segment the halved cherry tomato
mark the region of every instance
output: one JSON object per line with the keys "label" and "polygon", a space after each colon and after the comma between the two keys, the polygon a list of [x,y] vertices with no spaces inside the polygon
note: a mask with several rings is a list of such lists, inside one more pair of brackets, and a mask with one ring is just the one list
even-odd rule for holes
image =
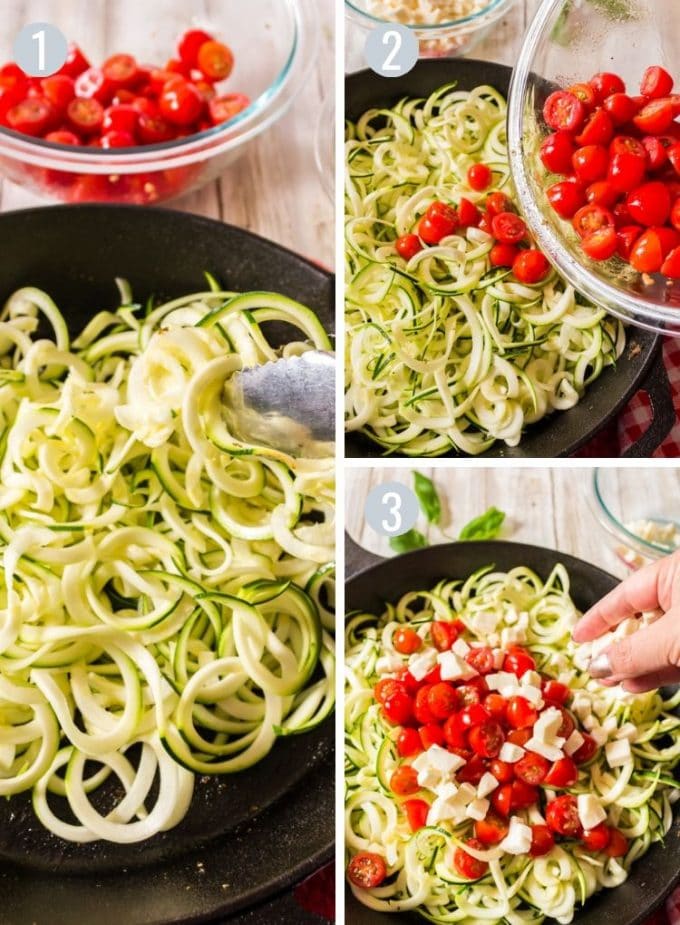
{"label": "halved cherry tomato", "polygon": [[580,238],[584,238],[595,232],[603,228],[609,227],[613,228],[615,224],[614,217],[610,211],[598,205],[589,204],[578,210],[574,216],[572,224]]}
{"label": "halved cherry tomato", "polygon": [[499,753],[504,742],[505,737],[501,725],[493,719],[472,728],[469,734],[469,743],[475,754],[483,758],[495,758]]}
{"label": "halved cherry tomato", "polygon": [[657,171],[667,163],[668,157],[666,147],[660,138],[655,136],[647,136],[641,140],[647,152],[647,165],[649,170],[653,171]]}
{"label": "halved cherry tomato", "polygon": [[629,213],[634,222],[647,227],[664,225],[670,214],[672,204],[671,197],[666,184],[660,181],[653,181],[638,187],[629,193],[626,202]]}
{"label": "halved cherry tomato", "polygon": [[440,665],[437,665],[425,676],[424,683],[429,684],[435,684],[441,682],[441,669]]}
{"label": "halved cherry tomato", "polygon": [[521,780],[528,784],[535,786],[542,784],[550,768],[550,763],[542,756],[528,751],[514,766],[514,774]]}
{"label": "halved cherry tomato", "polygon": [[202,44],[198,50],[197,59],[197,66],[207,79],[215,82],[224,80],[231,74],[234,64],[234,57],[229,47],[220,42],[212,40]]}
{"label": "halved cherry tomato", "polygon": [[400,237],[396,240],[395,245],[398,254],[407,261],[424,249],[418,236],[414,234],[408,234]]}
{"label": "halved cherry tomato", "polygon": [[433,621],[429,628],[433,646],[440,652],[448,651],[460,635],[453,622],[441,621]]}
{"label": "halved cherry tomato", "polygon": [[680,247],[676,247],[668,254],[663,263],[661,269],[661,273],[665,276],[672,279],[680,279]]}
{"label": "halved cherry tomato", "polygon": [[423,750],[421,741],[417,730],[410,728],[405,728],[400,731],[396,743],[398,753],[402,757],[411,757],[417,755]]}
{"label": "halved cherry tomato", "polygon": [[597,96],[592,85],[585,83],[577,83],[567,87],[567,92],[572,94],[578,98],[589,112],[597,105]]}
{"label": "halved cherry tomato", "polygon": [[417,691],[415,696],[414,711],[414,715],[419,724],[426,725],[435,721],[435,717],[432,713],[429,702],[429,695],[431,690],[434,685],[428,684],[423,684]]}
{"label": "halved cherry tomato", "polygon": [[407,693],[405,685],[399,680],[392,678],[384,678],[377,682],[374,688],[374,698],[379,704],[384,704],[388,697],[397,692]]}
{"label": "halved cherry tomato", "polygon": [[500,693],[489,693],[484,700],[484,708],[490,713],[493,718],[504,720],[506,716],[507,706],[507,700]]}
{"label": "halved cherry tomato", "polygon": [[390,788],[392,792],[399,796],[411,795],[417,792],[421,788],[419,787],[416,770],[408,765],[402,765],[394,771],[390,778]]}
{"label": "halved cherry tomato", "polygon": [[444,238],[453,234],[458,226],[458,218],[455,208],[447,203],[435,201],[428,208],[424,218],[420,223],[419,230],[420,237],[427,243],[432,245],[437,244]]}
{"label": "halved cherry tomato", "polygon": [[457,777],[460,782],[465,782],[473,784],[477,786],[487,769],[485,759],[479,755],[470,751],[466,753],[456,751],[466,760],[466,765],[457,772]]}
{"label": "halved cherry tomato", "polygon": [[467,707],[472,706],[481,702],[482,698],[482,692],[479,686],[470,682],[458,688],[458,692],[462,702]]}
{"label": "halved cherry tomato", "polygon": [[637,106],[630,96],[624,93],[616,93],[607,97],[604,102],[604,108],[616,126],[624,125],[631,121],[638,110]]}
{"label": "halved cherry tomato", "polygon": [[474,828],[475,836],[483,846],[492,846],[497,844],[503,840],[508,832],[508,826],[507,822],[493,811],[489,811],[484,819],[475,821]]}
{"label": "halved cherry tomato", "polygon": [[677,198],[672,208],[670,218],[670,223],[675,229],[680,231],[680,198]]}
{"label": "halved cherry tomato", "polygon": [[431,723],[420,726],[418,731],[424,749],[426,750],[434,745],[443,746],[445,741],[444,734],[442,727],[435,723]]}
{"label": "halved cherry tomato", "polygon": [[531,826],[532,830],[532,840],[529,854],[533,857],[540,857],[550,853],[554,846],[555,842],[553,835],[548,826],[540,824]]}
{"label": "halved cherry tomato", "polygon": [[454,714],[447,719],[444,725],[444,735],[447,746],[452,749],[462,749],[467,747],[467,728],[463,726],[458,715]]}
{"label": "halved cherry tomato", "polygon": [[462,196],[458,206],[458,220],[461,226],[466,227],[478,227],[482,214],[478,208],[469,200]]}
{"label": "halved cherry tomato", "polygon": [[405,725],[412,721],[414,704],[413,699],[404,692],[397,691],[387,696],[382,706],[382,712],[389,722],[395,725]]}
{"label": "halved cherry tomato", "polygon": [[96,140],[96,145],[104,149],[128,148],[135,146],[136,142],[135,138],[131,133],[120,130],[114,130],[104,133]]}
{"label": "halved cherry tomato", "polygon": [[496,244],[489,253],[489,258],[490,262],[493,267],[506,267],[510,268],[519,254],[519,249],[513,245],[507,244]]}
{"label": "halved cherry tomato", "polygon": [[77,146],[81,145],[81,140],[75,133],[68,130],[60,130],[48,133],[45,137],[45,141],[55,144],[60,144],[64,145]]}
{"label": "halved cherry tomato", "polygon": [[667,149],[667,157],[676,172],[680,177],[680,142],[676,142]]}
{"label": "halved cherry tomato", "polygon": [[579,146],[599,145],[606,146],[610,143],[614,134],[614,122],[608,113],[602,109],[598,109],[590,115],[575,140]]}
{"label": "halved cherry tomato", "polygon": [[653,100],[643,107],[633,119],[633,123],[639,130],[645,134],[663,134],[669,129],[674,119],[674,112],[673,105],[670,99],[665,98]]}
{"label": "halved cherry tomato", "polygon": [[145,111],[140,112],[137,130],[140,141],[145,144],[159,144],[164,143],[172,139],[174,133],[172,128],[168,122],[158,114],[157,115]]}
{"label": "halved cherry tomato", "polygon": [[547,804],[545,812],[546,821],[550,829],[556,833],[568,837],[579,838],[583,832],[579,816],[576,798],[570,795],[562,795]]}
{"label": "halved cherry tomato", "polygon": [[574,730],[576,725],[574,719],[567,709],[563,707],[558,707],[562,715],[562,722],[557,731],[557,735],[566,739],[568,738]]}
{"label": "halved cherry tomato", "polygon": [[607,149],[601,145],[587,145],[576,150],[572,158],[572,164],[577,180],[587,186],[604,178],[607,174],[609,166],[609,155]]}
{"label": "halved cherry tomato", "polygon": [[41,81],[41,86],[43,95],[52,105],[56,111],[63,114],[71,101],[75,95],[75,84],[72,78],[65,75],[56,74]]}
{"label": "halved cherry tomato", "polygon": [[535,707],[525,698],[521,696],[511,696],[508,702],[507,713],[508,724],[516,729],[520,729],[530,727],[534,725],[538,717],[538,713]]}
{"label": "halved cherry tomato", "polygon": [[172,124],[183,127],[189,126],[196,122],[204,108],[204,101],[200,93],[193,84],[189,83],[180,76],[175,76],[166,83],[159,98],[159,103],[161,115]]}
{"label": "halved cherry tomato", "polygon": [[663,68],[659,66],[651,66],[646,69],[643,75],[640,87],[640,93],[644,96],[652,99],[656,99],[668,96],[672,91],[674,82],[672,76]]}
{"label": "halved cherry tomato", "polygon": [[430,806],[426,801],[419,799],[412,799],[404,801],[402,807],[406,813],[411,831],[415,832],[424,827],[427,823],[427,817],[429,812]]}
{"label": "halved cherry tomato", "polygon": [[198,53],[201,47],[207,42],[214,41],[213,36],[203,30],[196,29],[186,31],[179,41],[177,50],[180,58],[189,69],[197,67],[198,59]]}
{"label": "halved cherry tomato", "polygon": [[612,154],[607,175],[608,181],[621,193],[626,193],[640,185],[644,178],[646,169],[646,150],[640,143],[642,154],[638,155],[631,152],[617,152]]}
{"label": "halved cherry tomato", "polygon": [[513,211],[512,201],[503,193],[496,191],[489,194],[485,201],[485,206],[487,214],[492,218],[500,213]]}
{"label": "halved cherry tomato", "polygon": [[526,225],[523,219],[514,213],[510,212],[502,212],[492,218],[492,231],[497,240],[502,243],[511,244],[519,243],[526,236],[527,230]]}
{"label": "halved cherry tomato", "polygon": [[554,173],[565,174],[571,172],[571,159],[575,149],[572,134],[565,132],[556,132],[549,135],[543,142],[540,149],[540,157],[547,170]]}
{"label": "halved cherry tomato", "polygon": [[542,687],[544,700],[550,704],[563,705],[568,701],[571,695],[568,687],[557,680],[551,679],[547,679]]}
{"label": "halved cherry tomato", "polygon": [[102,130],[106,132],[115,131],[120,131],[127,132],[132,135],[136,133],[139,120],[139,113],[134,106],[128,104],[126,105],[112,105],[105,110],[103,119]]}
{"label": "halved cherry tomato", "polygon": [[586,196],[587,202],[603,206],[608,209],[613,208],[617,201],[620,195],[608,180],[600,180],[590,185],[586,190]]}
{"label": "halved cherry tomato", "polygon": [[594,756],[597,751],[598,746],[594,739],[585,733],[582,733],[584,741],[578,750],[572,756],[574,761],[578,764],[583,764],[590,760]]}
{"label": "halved cherry tomato", "polygon": [[550,272],[550,265],[547,259],[541,251],[534,249],[521,250],[513,265],[513,273],[517,280],[528,285],[534,285],[543,281]]}
{"label": "halved cherry tomato", "polygon": [[461,710],[459,715],[461,723],[464,727],[469,728],[480,725],[491,719],[490,715],[486,709],[479,703],[473,703],[466,706]]}
{"label": "halved cherry tomato", "polygon": [[598,230],[585,237],[582,242],[582,248],[585,254],[592,259],[598,261],[605,261],[610,259],[617,252],[618,246],[617,230],[613,227],[607,227]]}
{"label": "halved cherry tomato", "polygon": [[250,98],[244,94],[235,93],[209,100],[209,111],[211,120],[215,125],[225,123],[230,121],[237,115],[245,110],[250,106],[251,102]]}
{"label": "halved cherry tomato", "polygon": [[465,657],[465,661],[481,675],[485,675],[494,671],[494,657],[492,649],[486,645],[481,647],[471,648]]}
{"label": "halved cherry tomato", "polygon": [[590,82],[596,93],[600,103],[613,94],[618,93],[624,93],[626,88],[624,82],[618,75],[608,72],[599,72],[592,78]]}
{"label": "halved cherry tomato", "polygon": [[117,54],[107,59],[102,66],[102,70],[104,77],[114,89],[124,88],[128,89],[134,86],[138,80],[139,76],[139,68],[136,60],[132,55],[126,54]]}
{"label": "halved cherry tomato", "polygon": [[547,197],[553,209],[563,218],[569,219],[573,217],[578,210],[585,204],[586,200],[585,194],[582,186],[574,180],[564,180],[556,183],[547,189]]}
{"label": "halved cherry tomato", "polygon": [[470,166],[467,172],[467,181],[469,186],[476,191],[485,191],[491,184],[493,177],[491,169],[486,165],[482,163],[477,163]]}
{"label": "halved cherry tomato", "polygon": [[617,828],[610,828],[610,839],[605,851],[608,857],[614,858],[623,857],[628,851],[629,844],[625,836]]}
{"label": "halved cherry tomato", "polygon": [[446,720],[450,715],[456,711],[460,703],[460,699],[457,690],[450,684],[446,682],[441,682],[431,686],[428,693],[427,702],[430,711],[435,718],[441,720]]}
{"label": "halved cherry tomato", "polygon": [[[453,862],[455,868],[459,875],[467,879],[476,880],[484,876],[488,870],[488,863],[479,860],[473,857],[460,847],[454,851]],[[466,843],[472,848],[478,850],[484,850],[484,846],[476,839],[468,839]]]}
{"label": "halved cherry tomato", "polygon": [[524,747],[532,736],[532,730],[528,728],[521,729],[514,729],[509,732],[507,736],[507,739],[510,743]]}
{"label": "halved cherry tomato", "polygon": [[546,123],[552,130],[575,132],[579,130],[586,116],[586,108],[581,100],[571,92],[558,90],[549,95],[544,105],[543,114]]}
{"label": "halved cherry tomato", "polygon": [[489,769],[490,773],[501,783],[510,783],[514,778],[515,774],[514,769],[514,765],[510,763],[502,761],[499,759],[494,759],[490,764]]}
{"label": "halved cherry tomato", "polygon": [[564,757],[555,761],[548,771],[544,781],[545,785],[555,789],[567,788],[572,786],[578,780],[578,770],[573,760],[568,757]]}
{"label": "halved cherry tomato", "polygon": [[[520,678],[528,671],[535,670],[536,664],[534,659],[527,650],[519,646],[510,646],[503,662],[503,670],[513,674]],[[531,253],[528,251],[524,251],[523,254]]]}
{"label": "halved cherry tomato", "polygon": [[395,632],[392,640],[395,650],[401,654],[412,654],[418,651],[422,646],[422,639],[412,627],[399,627]]}
{"label": "halved cherry tomato", "polygon": [[634,269],[641,273],[653,274],[659,271],[669,253],[680,244],[680,233],[670,228],[657,227],[646,229],[636,242],[631,253],[630,262]]}
{"label": "halved cherry tomato", "polygon": [[511,785],[512,791],[512,809],[525,809],[531,806],[537,802],[539,797],[539,792],[537,788],[520,779],[515,779]]}
{"label": "halved cherry tomato", "polygon": [[348,865],[347,874],[350,881],[360,889],[372,889],[378,887],[385,879],[387,875],[387,869],[384,859],[378,854],[367,852],[363,852],[354,856]]}
{"label": "halved cherry tomato", "polygon": [[502,816],[508,818],[512,808],[513,796],[512,783],[506,783],[501,785],[492,792],[490,799],[494,810]]}
{"label": "halved cherry tomato", "polygon": [[598,853],[604,850],[608,846],[611,837],[609,829],[603,822],[592,829],[585,831],[582,836],[582,843],[591,851]]}
{"label": "halved cherry tomato", "polygon": [[10,128],[20,133],[35,137],[43,135],[54,122],[55,112],[50,102],[42,97],[24,99],[9,109],[6,115],[6,122]]}
{"label": "halved cherry tomato", "polygon": [[59,75],[64,75],[75,79],[82,73],[88,69],[91,65],[79,47],[74,43],[69,43],[66,60],[58,72]]}

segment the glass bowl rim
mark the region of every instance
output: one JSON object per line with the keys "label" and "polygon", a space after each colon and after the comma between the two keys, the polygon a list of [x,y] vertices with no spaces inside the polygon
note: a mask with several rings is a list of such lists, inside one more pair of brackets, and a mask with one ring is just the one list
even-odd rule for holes
{"label": "glass bowl rim", "polygon": [[[448,29],[466,25],[474,25],[489,14],[510,5],[516,0],[490,0],[484,8],[467,16],[435,24],[427,24],[407,23],[403,24],[416,31],[425,32],[435,32],[439,30]],[[352,0],[345,0],[345,7],[347,15],[368,21],[374,24],[383,24],[390,21],[372,14],[356,6]]]}

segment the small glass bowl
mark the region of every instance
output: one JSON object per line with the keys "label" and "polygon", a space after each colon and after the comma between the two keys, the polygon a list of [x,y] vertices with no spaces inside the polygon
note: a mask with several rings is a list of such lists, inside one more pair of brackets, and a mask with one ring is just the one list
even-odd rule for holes
{"label": "small glass bowl", "polygon": [[589,508],[611,543],[616,554],[632,569],[668,555],[680,547],[680,475],[675,468],[659,468],[654,470],[653,485],[649,485],[650,471],[633,468],[598,468],[593,471],[586,494]]}
{"label": "small glass bowl", "polygon": [[[67,38],[77,43],[91,62],[101,64],[108,56],[122,51],[132,54],[141,62],[161,66],[174,55],[178,37],[189,28],[203,28],[231,46],[236,60],[232,76],[217,89],[224,93],[242,92],[251,98],[251,105],[228,123],[169,143],[113,150],[50,144],[0,127],[0,169],[13,181],[45,198],[68,202],[101,201],[141,204],[164,202],[194,191],[217,177],[224,169],[244,154],[250,142],[283,116],[305,81],[316,54],[316,33],[311,24],[316,20],[315,0],[249,0],[246,16],[242,0],[182,0],[92,0],[85,5],[54,0],[39,0],[32,11],[33,21],[47,21],[59,27]],[[12,60],[12,40],[24,23],[24,0],[8,0],[3,6],[3,27],[0,31],[0,62]]]}
{"label": "small glass bowl", "polygon": [[[418,23],[403,23],[414,31],[419,41],[421,57],[463,56],[469,53],[485,36],[493,25],[505,15],[516,0],[488,0],[487,5],[477,12],[446,22],[429,25]],[[369,31],[377,25],[391,20],[377,16],[369,11],[369,0],[345,0],[345,9],[348,20],[365,33]]]}
{"label": "small glass bowl", "polygon": [[614,71],[623,78],[631,95],[636,93],[644,69],[651,64],[664,65],[678,76],[677,49],[680,44],[680,22],[675,1],[661,0],[543,0],[528,31],[514,72],[509,96],[508,133],[510,164],[522,211],[542,250],[574,288],[598,305],[627,322],[657,332],[680,336],[680,282],[671,284],[661,277],[644,278],[618,257],[599,263],[586,257],[570,224],[559,218],[549,205],[545,191],[551,182],[537,152],[546,133],[542,118],[543,103],[552,90],[589,79],[598,71]]}

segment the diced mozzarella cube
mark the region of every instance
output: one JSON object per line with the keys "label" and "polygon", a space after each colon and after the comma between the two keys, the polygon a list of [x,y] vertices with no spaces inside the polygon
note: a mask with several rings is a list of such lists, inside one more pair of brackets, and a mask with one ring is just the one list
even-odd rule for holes
{"label": "diced mozzarella cube", "polygon": [[440,653],[437,660],[440,666],[442,680],[466,680],[478,674],[466,661],[451,651]]}
{"label": "diced mozzarella cube", "polygon": [[520,644],[526,641],[526,632],[518,626],[512,627],[504,627],[501,631],[501,643],[502,647],[507,648],[514,644]]}
{"label": "diced mozzarella cube", "polygon": [[527,854],[530,850],[532,839],[532,829],[527,825],[518,817],[512,817],[510,823],[508,833],[500,844],[501,849],[508,853],[515,855]]}
{"label": "diced mozzarella cube", "polygon": [[480,780],[477,789],[477,797],[482,799],[486,797],[497,788],[499,783],[495,776],[489,772],[485,772]]}
{"label": "diced mozzarella cube", "polygon": [[453,814],[450,804],[445,799],[437,798],[432,803],[428,812],[427,819],[427,824],[431,826],[436,825],[440,822],[450,820]]}
{"label": "diced mozzarella cube", "polygon": [[610,715],[605,718],[602,723],[602,728],[610,734],[617,730],[618,726],[616,717]]}
{"label": "diced mozzarella cube", "polygon": [[517,677],[510,672],[500,671],[499,672],[490,674],[486,676],[486,682],[490,690],[501,691],[511,686],[515,688],[519,687]]}
{"label": "diced mozzarella cube", "polygon": [[388,653],[378,658],[376,665],[376,673],[382,675],[395,673],[401,669],[404,663],[402,658],[393,653]]}
{"label": "diced mozzarella cube", "polygon": [[[534,737],[549,744],[557,744],[558,731],[563,722],[563,716],[561,711],[555,707],[550,707],[541,713],[534,725],[533,733]],[[559,744],[562,745],[565,740],[561,740]]]}
{"label": "diced mozzarella cube", "polygon": [[417,779],[419,787],[423,789],[434,790],[441,780],[441,774],[432,768],[428,768],[418,772]]}
{"label": "diced mozzarella cube", "polygon": [[635,725],[631,723],[624,723],[615,735],[615,739],[627,739],[631,742],[633,742],[637,739],[638,731]]}
{"label": "diced mozzarella cube", "polygon": [[564,748],[564,752],[569,756],[573,755],[581,747],[585,741],[584,736],[579,731],[575,729],[566,741]]}
{"label": "diced mozzarella cube", "polygon": [[551,761],[558,761],[563,755],[561,748],[555,745],[544,742],[534,737],[528,740],[525,747],[526,749],[542,756]]}
{"label": "diced mozzarella cube", "polygon": [[502,746],[499,755],[499,760],[509,763],[516,763],[524,755],[525,751],[523,748],[513,743],[505,741]]}
{"label": "diced mozzarella cube", "polygon": [[522,684],[519,691],[520,695],[530,702],[530,703],[539,708],[543,706],[544,702],[541,689],[535,686]]}
{"label": "diced mozzarella cube", "polygon": [[596,726],[602,728],[599,723],[596,717],[592,714],[584,716],[582,723],[585,729],[590,731]]}
{"label": "diced mozzarella cube", "polygon": [[[489,646],[495,649],[500,645],[500,634],[496,633],[488,634],[486,641]],[[500,665],[496,665],[497,669],[498,668],[502,667],[502,663],[503,659],[501,659]]]}
{"label": "diced mozzarella cube", "polygon": [[[494,667],[497,671],[501,669],[503,665],[505,657],[505,653],[503,649],[497,648],[493,648]],[[489,644],[492,645],[491,641],[489,640]],[[498,643],[493,644],[493,645],[497,645]]]}
{"label": "diced mozzarella cube", "polygon": [[573,663],[579,670],[584,671],[588,670],[592,655],[592,647],[587,644],[576,647],[573,657]]}
{"label": "diced mozzarella cube", "polygon": [[511,606],[507,610],[504,617],[504,621],[506,625],[511,626],[515,624],[518,620],[519,614],[515,608]]}
{"label": "diced mozzarella cube", "polygon": [[562,684],[566,686],[570,686],[575,676],[575,671],[571,670],[568,670],[559,672],[557,680]]}
{"label": "diced mozzarella cube", "polygon": [[598,747],[600,747],[606,743],[609,737],[608,734],[600,725],[596,724],[589,731],[591,737],[595,742]]}
{"label": "diced mozzarella cube", "polygon": [[479,821],[483,820],[486,816],[489,809],[490,804],[488,799],[483,799],[477,798],[467,805],[466,816],[469,818]]}
{"label": "diced mozzarella cube", "polygon": [[435,744],[430,747],[426,752],[430,766],[434,768],[442,774],[447,775],[451,775],[465,764],[465,760],[458,755],[448,751],[440,746]]}
{"label": "diced mozzarella cube", "polygon": [[474,624],[475,628],[479,634],[486,634],[495,632],[499,621],[499,614],[492,612],[479,612],[474,619]]}
{"label": "diced mozzarella cube", "polygon": [[436,790],[437,797],[442,800],[452,800],[456,798],[459,789],[457,785],[450,781],[440,783]]}
{"label": "diced mozzarella cube", "polygon": [[521,677],[520,681],[522,685],[528,685],[540,688],[542,679],[539,673],[533,670],[527,670]]}
{"label": "diced mozzarella cube", "polygon": [[631,746],[628,739],[622,739],[620,740],[615,740],[606,744],[605,749],[605,755],[609,766],[613,768],[623,766],[632,757]]}
{"label": "diced mozzarella cube", "polygon": [[454,643],[451,648],[454,653],[463,659],[469,653],[470,647],[468,643],[462,638],[458,638]]}
{"label": "diced mozzarella cube", "polygon": [[606,820],[607,815],[599,800],[592,794],[582,794],[577,797],[578,814],[581,824],[585,830],[590,830]]}
{"label": "diced mozzarella cube", "polygon": [[408,665],[409,671],[416,681],[422,681],[429,672],[433,670],[437,663],[437,657],[438,653],[436,649],[432,647],[428,647],[414,654],[410,657]]}
{"label": "diced mozzarella cube", "polygon": [[427,751],[423,751],[412,761],[411,765],[416,772],[423,771],[431,767],[431,763],[429,759]]}

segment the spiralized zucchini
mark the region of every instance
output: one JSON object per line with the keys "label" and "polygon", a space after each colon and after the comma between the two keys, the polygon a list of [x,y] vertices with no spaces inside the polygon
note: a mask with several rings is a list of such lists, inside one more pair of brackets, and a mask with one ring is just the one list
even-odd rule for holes
{"label": "spiralized zucchini", "polygon": [[626,341],[621,323],[585,302],[555,272],[538,285],[522,285],[505,269],[492,268],[489,259],[493,239],[479,228],[463,229],[406,261],[396,253],[395,239],[412,231],[432,201],[443,200],[458,205],[462,197],[478,203],[488,195],[471,190],[466,181],[468,166],[481,161],[493,169],[493,188],[513,197],[505,134],[506,103],[502,95],[487,85],[466,93],[450,84],[436,91],[427,100],[405,99],[392,109],[370,110],[348,128],[346,148],[346,428],[361,432],[389,451],[414,456],[436,456],[453,450],[479,455],[499,441],[513,447],[520,443],[524,429],[549,414],[575,406],[595,379],[621,355]]}
{"label": "spiralized zucchini", "polygon": [[[32,790],[35,815],[48,830],[68,841],[137,842],[178,824],[190,808],[195,774],[225,774],[244,770],[265,757],[280,736],[306,732],[323,720],[333,707],[333,460],[294,460],[274,451],[240,443],[228,434],[221,411],[223,383],[238,369],[276,358],[260,322],[283,321],[299,329],[299,340],[282,348],[285,356],[331,345],[316,316],[304,306],[274,293],[226,293],[211,281],[212,288],[156,307],[133,304],[127,285],[121,282],[122,304],[116,312],[99,312],[72,343],[62,314],[46,293],[27,287],[10,296],[0,320],[0,551],[0,796]],[[111,776],[123,794],[111,809]]]}
{"label": "spiralized zucchini", "polygon": [[[438,923],[540,923],[547,917],[568,924],[577,908],[598,890],[617,886],[625,880],[633,863],[668,832],[672,822],[671,801],[678,797],[672,770],[680,759],[680,720],[671,712],[680,702],[680,695],[666,702],[658,691],[634,697],[619,687],[604,688],[586,674],[588,655],[574,645],[570,633],[579,615],[569,595],[569,576],[559,564],[545,582],[527,568],[519,567],[505,573],[482,569],[463,581],[442,581],[429,591],[408,593],[378,616],[366,613],[351,614],[347,623],[346,764],[346,846],[350,855],[367,850],[385,857],[389,880],[373,890],[352,889],[363,904],[384,912],[413,910]],[[379,677],[376,666],[379,657],[407,661],[391,645],[395,628],[408,622],[424,636],[431,620],[463,620],[471,636],[487,639],[474,631],[477,614],[498,616],[498,627],[516,625],[518,612],[528,613],[527,645],[543,674],[557,676],[590,705],[597,721],[612,739],[625,723],[636,726],[631,758],[622,766],[611,770],[601,747],[589,763],[580,767],[577,783],[568,791],[574,795],[595,793],[607,812],[609,824],[617,826],[629,840],[628,854],[620,860],[594,854],[576,841],[562,841],[545,857],[512,856],[496,848],[468,853],[489,862],[489,873],[477,882],[464,881],[451,865],[454,851],[472,831],[471,819],[455,827],[446,822],[411,833],[405,814],[387,784],[399,761],[394,745],[398,728],[385,723],[372,690]],[[534,809],[516,813],[531,822]]]}

